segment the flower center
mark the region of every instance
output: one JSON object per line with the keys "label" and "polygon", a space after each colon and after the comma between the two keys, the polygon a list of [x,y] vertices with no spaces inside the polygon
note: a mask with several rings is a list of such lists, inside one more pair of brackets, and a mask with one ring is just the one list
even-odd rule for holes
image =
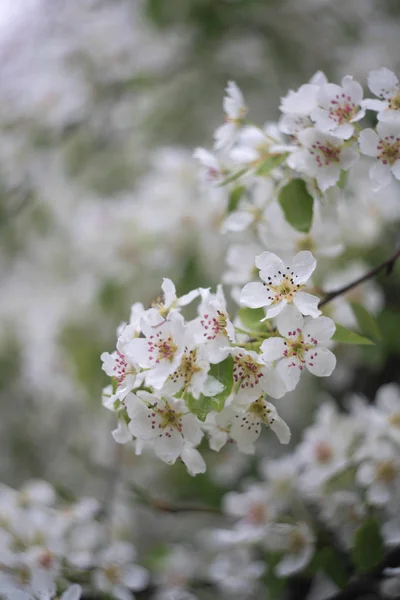
{"label": "flower center", "polygon": [[333,453],[332,448],[327,442],[322,441],[318,442],[315,448],[315,455],[317,462],[322,464],[326,464],[331,461],[333,457]]}
{"label": "flower center", "polygon": [[184,379],[184,384],[187,385],[189,384],[194,374],[201,372],[201,368],[196,364],[197,353],[196,348],[190,351],[186,351],[182,358],[180,366],[177,369],[171,376],[171,380],[176,382],[180,376]]}
{"label": "flower center", "polygon": [[251,404],[247,411],[249,413],[255,416],[258,420],[262,421],[267,424],[269,424],[269,415],[271,411],[265,404],[263,394],[258,399]]}
{"label": "flower center", "polygon": [[392,110],[400,110],[400,89],[396,94],[396,95],[391,98],[389,102],[389,109]]}
{"label": "flower center", "polygon": [[392,135],[379,140],[377,148],[378,151],[377,158],[379,160],[384,164],[393,165],[396,160],[400,159],[400,137]]}
{"label": "flower center", "polygon": [[203,335],[207,340],[211,340],[216,339],[217,335],[222,334],[226,335],[226,329],[228,320],[228,316],[224,311],[216,310],[216,316],[212,316],[208,314],[204,314],[200,322],[202,326],[205,331]]}
{"label": "flower center", "polygon": [[298,328],[297,330],[289,331],[288,334],[289,337],[285,339],[285,344],[286,348],[284,351],[284,356],[288,358],[293,357],[294,361],[288,366],[298,366],[301,371],[306,363],[310,366],[313,366],[313,359],[317,356],[317,352],[311,353],[310,351],[318,344],[317,340],[308,335],[307,343],[304,339],[302,331]]}
{"label": "flower center", "polygon": [[290,532],[288,548],[289,552],[297,554],[301,552],[304,548],[306,541],[304,536],[301,531],[296,530],[294,530]]}
{"label": "flower center", "polygon": [[254,503],[249,509],[246,521],[254,525],[259,525],[265,522],[267,518],[268,513],[267,508],[264,504],[258,503]]}
{"label": "flower center", "polygon": [[260,369],[261,365],[256,362],[250,356],[240,353],[232,359],[234,363],[233,368],[233,377],[235,382],[240,382],[240,388],[244,389],[248,387],[253,388],[258,384],[263,375]]}
{"label": "flower center", "polygon": [[104,567],[103,570],[105,577],[113,584],[117,584],[120,580],[121,574],[121,570],[119,565],[117,564],[111,564]]}
{"label": "flower center", "polygon": [[318,167],[324,167],[328,166],[333,163],[340,163],[340,148],[335,146],[331,143],[327,141],[323,142],[317,141],[313,144],[312,144],[310,152],[314,157]]}
{"label": "flower center", "polygon": [[294,283],[293,272],[289,273],[282,274],[278,272],[282,279],[279,283],[275,284],[272,283],[272,277],[268,277],[268,281],[263,284],[266,289],[273,294],[267,298],[272,301],[272,304],[278,303],[284,299],[288,302],[292,302],[296,293],[301,290],[304,286],[299,285]]}
{"label": "flower center", "polygon": [[357,113],[358,108],[356,104],[351,100],[351,96],[347,96],[343,92],[341,95],[337,94],[335,98],[330,102],[331,106],[329,110],[329,115],[331,119],[335,120],[338,125],[348,121]]}
{"label": "flower center", "polygon": [[[172,362],[176,353],[178,348],[170,334],[167,338],[161,338],[161,333],[159,332],[156,336],[156,338],[153,336],[150,337],[148,342],[149,356],[150,360],[155,360],[156,363],[158,363],[162,360],[166,360]],[[154,353],[156,355],[154,358]]]}
{"label": "flower center", "polygon": [[313,252],[311,251],[315,251],[315,244],[313,238],[310,236],[305,236],[299,240],[296,245],[297,250],[298,252],[307,250]]}
{"label": "flower center", "polygon": [[117,357],[115,360],[114,370],[115,376],[120,385],[128,374],[130,374],[134,376],[137,372],[133,365],[128,365],[125,356],[121,352],[117,350]]}
{"label": "flower center", "polygon": [[390,424],[397,428],[400,428],[400,412],[397,412],[390,416],[389,421]]}
{"label": "flower center", "polygon": [[54,562],[54,556],[50,551],[46,550],[39,558],[39,563],[41,567],[45,569],[49,569],[53,566]]}
{"label": "flower center", "polygon": [[376,469],[376,475],[378,480],[385,483],[391,483],[396,478],[397,470],[393,462],[389,460],[387,461],[383,461],[377,464]]}
{"label": "flower center", "polygon": [[[181,418],[183,415],[183,413],[175,411],[166,400],[164,409],[160,409],[156,403],[150,407],[153,412],[149,413],[149,418],[153,419],[151,421],[152,429],[156,429],[157,426],[159,430],[167,430],[165,432],[166,437],[170,437],[170,431],[175,428],[180,434],[182,431],[182,427]],[[160,418],[158,425],[155,419],[156,415]],[[160,435],[164,435],[163,434],[159,431]]]}

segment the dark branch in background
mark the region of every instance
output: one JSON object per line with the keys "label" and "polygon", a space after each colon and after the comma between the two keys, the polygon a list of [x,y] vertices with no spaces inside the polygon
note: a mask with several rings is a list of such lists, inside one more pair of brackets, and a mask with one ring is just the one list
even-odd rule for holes
{"label": "dark branch in background", "polygon": [[351,283],[335,291],[326,294],[325,298],[319,303],[319,308],[325,305],[337,297],[342,295],[368,280],[374,277],[382,271],[386,271],[387,276],[392,272],[396,262],[400,257],[400,248],[392,257],[388,259],[359,278]]}
{"label": "dark branch in background", "polygon": [[382,562],[377,567],[367,574],[361,576],[350,583],[347,587],[336,594],[329,596],[328,600],[356,600],[364,598],[375,598],[378,600],[382,597],[379,592],[379,585],[382,580],[385,577],[383,573],[386,568],[400,567],[400,546],[397,546],[390,551]]}

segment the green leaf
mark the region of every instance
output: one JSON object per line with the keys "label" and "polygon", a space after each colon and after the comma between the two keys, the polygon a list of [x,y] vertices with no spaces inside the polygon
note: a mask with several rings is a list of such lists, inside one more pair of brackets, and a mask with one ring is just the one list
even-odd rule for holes
{"label": "green leaf", "polygon": [[349,489],[354,483],[356,471],[357,471],[356,467],[351,466],[347,467],[331,476],[324,484],[323,489],[325,494],[329,495],[337,491],[345,489]]}
{"label": "green leaf", "polygon": [[237,208],[240,201],[244,193],[246,188],[243,186],[238,186],[233,189],[229,196],[228,206],[227,211],[229,213],[234,212]]}
{"label": "green leaf", "polygon": [[209,375],[213,376],[225,386],[223,391],[215,396],[213,398],[221,407],[214,410],[222,410],[226,399],[231,392],[233,384],[233,360],[232,356],[228,356],[225,360],[217,364],[212,364],[209,371]]}
{"label": "green leaf", "polygon": [[221,187],[233,182],[240,178],[243,175],[248,171],[248,167],[241,169],[235,173],[232,174],[226,177],[222,182],[218,184],[218,187]]}
{"label": "green leaf", "polygon": [[281,598],[287,585],[287,579],[278,577],[275,573],[275,569],[274,569],[279,562],[282,558],[282,554],[274,552],[267,552],[265,555],[265,561],[268,567],[265,572],[263,580],[268,590],[268,597],[271,600],[277,600]]}
{"label": "green leaf", "polygon": [[208,414],[212,410],[221,411],[220,404],[215,398],[207,397],[202,394],[200,396],[198,399],[194,398],[192,394],[186,392],[183,397],[186,404],[191,413],[197,416],[198,419],[204,422]]}
{"label": "green leaf", "polygon": [[261,308],[254,309],[246,307],[241,307],[238,312],[238,316],[245,327],[251,331],[265,330],[265,324],[261,323],[261,319],[265,318],[265,311]]}
{"label": "green leaf", "polygon": [[287,159],[288,153],[284,153],[277,155],[270,155],[259,165],[255,171],[255,175],[260,176],[267,176],[271,171],[279,166]]}
{"label": "green leaf", "polygon": [[283,187],[279,195],[279,202],[283,210],[285,217],[289,224],[293,226],[297,230],[304,233],[308,233],[312,225],[313,213],[313,198],[308,191],[304,180],[297,178],[291,180],[287,185]]}
{"label": "green leaf", "polygon": [[353,562],[359,573],[365,573],[371,570],[379,564],[383,560],[384,554],[384,546],[380,531],[379,523],[373,518],[369,518],[363,522],[361,526],[356,531],[353,538],[352,557]]}
{"label": "green leaf", "polygon": [[335,341],[348,344],[361,345],[374,345],[373,341],[367,338],[362,336],[355,332],[348,330],[344,327],[336,323],[336,330],[334,334],[331,339]]}
{"label": "green leaf", "polygon": [[231,356],[228,356],[225,360],[217,364],[212,364],[208,374],[218,380],[225,388],[218,394],[212,397],[201,395],[198,399],[194,398],[192,394],[188,393],[184,393],[183,396],[185,402],[190,411],[198,417],[202,421],[204,421],[208,413],[212,410],[219,412],[224,408],[226,399],[231,392],[233,384],[233,360]]}
{"label": "green leaf", "polygon": [[382,336],[380,332],[379,327],[376,321],[373,316],[369,313],[365,307],[359,303],[351,302],[351,307],[356,318],[358,326],[361,332],[367,337],[372,339],[376,343],[382,341]]}
{"label": "green leaf", "polygon": [[339,180],[337,183],[337,185],[340,189],[344,189],[345,186],[347,182],[348,176],[348,172],[343,170],[341,170]]}
{"label": "green leaf", "polygon": [[347,586],[349,579],[349,575],[347,565],[343,556],[332,547],[326,547],[317,552],[316,558],[317,570],[322,570],[336,585],[342,589]]}

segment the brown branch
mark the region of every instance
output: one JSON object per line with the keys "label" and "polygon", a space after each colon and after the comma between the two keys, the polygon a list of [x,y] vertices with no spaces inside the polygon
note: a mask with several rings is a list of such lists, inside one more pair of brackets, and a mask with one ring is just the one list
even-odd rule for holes
{"label": "brown branch", "polygon": [[371,279],[381,272],[381,271],[386,270],[386,274],[389,275],[392,271],[396,262],[400,257],[400,248],[394,255],[379,265],[368,272],[364,275],[347,285],[335,291],[327,293],[323,299],[319,304],[319,308],[325,305],[337,297],[342,295],[368,280]]}
{"label": "brown branch", "polygon": [[370,572],[350,582],[348,586],[339,592],[329,597],[328,600],[355,600],[365,598],[369,593],[372,598],[381,598],[379,591],[380,583],[384,577],[384,572],[387,567],[398,567],[400,564],[400,546],[398,546],[389,551],[383,561],[374,569]]}

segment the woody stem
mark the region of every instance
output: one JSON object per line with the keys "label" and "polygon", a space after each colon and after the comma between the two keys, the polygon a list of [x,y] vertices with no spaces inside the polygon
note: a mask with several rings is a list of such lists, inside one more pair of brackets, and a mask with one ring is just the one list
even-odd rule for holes
{"label": "woody stem", "polygon": [[364,275],[347,285],[342,287],[335,291],[327,293],[323,299],[319,304],[319,308],[325,305],[337,297],[342,295],[368,280],[371,279],[381,272],[381,271],[386,270],[387,276],[391,273],[397,260],[400,256],[400,249],[398,249],[394,255],[376,267],[372,269]]}

